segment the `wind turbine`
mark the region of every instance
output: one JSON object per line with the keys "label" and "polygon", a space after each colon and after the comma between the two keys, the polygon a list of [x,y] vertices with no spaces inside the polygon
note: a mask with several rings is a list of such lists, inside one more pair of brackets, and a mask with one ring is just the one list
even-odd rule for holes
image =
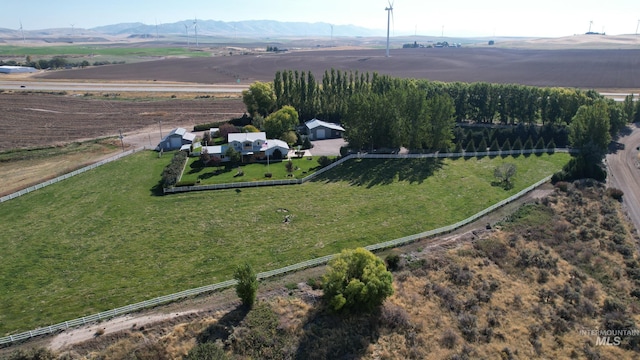
{"label": "wind turbine", "polygon": [[71,35],[73,38],[74,34],[74,24],[70,24],[72,29],[72,33]]}
{"label": "wind turbine", "polygon": [[590,22],[589,29],[588,33],[591,33],[591,27],[593,23],[592,19]]}
{"label": "wind turbine", "polygon": [[194,17],[194,23],[193,21],[195,35],[196,47],[198,47],[199,46],[198,41],[197,24],[197,17]]}
{"label": "wind turbine", "polygon": [[391,19],[393,12],[393,3],[389,0],[388,4],[390,5],[384,9],[387,11],[388,15],[387,33],[386,52],[386,57],[388,57],[391,55],[389,54],[390,28]]}
{"label": "wind turbine", "polygon": [[190,45],[189,41],[188,28],[188,24],[184,24],[187,38],[187,44],[189,48]]}
{"label": "wind turbine", "polygon": [[333,40],[333,34],[334,26],[333,24],[329,24],[331,28],[331,40]]}
{"label": "wind turbine", "polygon": [[638,20],[638,21],[635,34],[638,35],[638,29],[640,26],[640,20]]}

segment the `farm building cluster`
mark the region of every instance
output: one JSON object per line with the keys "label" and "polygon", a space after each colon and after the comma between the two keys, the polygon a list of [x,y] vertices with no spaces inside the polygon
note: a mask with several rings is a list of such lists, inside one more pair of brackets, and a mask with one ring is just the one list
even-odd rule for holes
{"label": "farm building cluster", "polygon": [[[211,146],[196,142],[196,134],[189,132],[183,128],[176,128],[162,138],[155,151],[166,151],[179,150],[186,151],[192,156],[200,156],[204,151],[213,157],[218,157],[223,163],[230,160],[224,155],[230,147],[241,154],[244,162],[259,161],[269,157],[286,157],[290,149],[286,142],[278,139],[267,139],[265,132],[234,133],[228,134],[228,140],[227,144]],[[317,140],[337,138],[341,138],[344,130],[340,125],[319,120],[315,118],[306,122],[303,131],[310,140]],[[211,138],[218,132],[218,128],[210,128]]]}

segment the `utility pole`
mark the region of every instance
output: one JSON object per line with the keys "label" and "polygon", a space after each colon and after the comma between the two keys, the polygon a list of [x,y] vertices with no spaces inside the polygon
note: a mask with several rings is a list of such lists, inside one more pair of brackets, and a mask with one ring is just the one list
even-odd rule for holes
{"label": "utility pole", "polygon": [[122,131],[120,128],[119,133],[119,138],[121,141],[122,149],[124,153],[125,150],[123,140],[124,137],[122,133]]}

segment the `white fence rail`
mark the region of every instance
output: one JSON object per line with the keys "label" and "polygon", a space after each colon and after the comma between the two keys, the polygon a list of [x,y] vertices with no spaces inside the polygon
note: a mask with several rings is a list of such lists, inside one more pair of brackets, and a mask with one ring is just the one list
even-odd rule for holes
{"label": "white fence rail", "polygon": [[5,196],[0,197],[0,203],[10,200],[29,193],[64,180],[77,175],[88,171],[96,168],[103,165],[117,160],[121,158],[132,154],[144,149],[146,148],[142,147],[121,153],[109,158],[87,166],[57,177],[53,179],[46,181]]}
{"label": "white fence rail", "polygon": [[[26,340],[33,337],[49,334],[53,334],[69,328],[83,325],[148,308],[162,304],[209,292],[228,288],[236,284],[235,279],[163,296],[95,314],[53,325],[21,333],[0,338],[0,346]],[[489,207],[468,218],[451,225],[417,234],[367,246],[364,248],[373,251],[399,246],[437,235],[451,232],[478,219],[487,214],[505,205],[518,199],[551,179],[550,176],[539,181],[516,194]],[[337,254],[333,254],[290,265],[282,268],[263,272],[257,274],[258,280],[281,275],[303,269],[318,266],[326,263]],[[331,165],[337,166],[338,162]],[[343,161],[348,160],[344,157]]]}

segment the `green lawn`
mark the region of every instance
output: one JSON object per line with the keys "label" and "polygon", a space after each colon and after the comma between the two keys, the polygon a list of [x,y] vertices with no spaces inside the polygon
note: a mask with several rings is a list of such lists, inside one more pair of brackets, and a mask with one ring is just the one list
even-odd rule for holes
{"label": "green lawn", "polygon": [[[192,182],[200,180],[200,185],[270,180],[297,179],[303,178],[320,169],[317,161],[318,157],[309,158],[311,157],[296,158],[292,159],[294,170],[289,177],[286,168],[287,160],[277,161],[270,160],[269,164],[265,163],[256,163],[243,165],[239,168],[232,168],[223,166],[217,167],[212,166],[202,167],[202,162],[197,158],[189,158],[184,172],[181,181]],[[271,178],[264,177],[267,172],[272,174]],[[239,169],[241,169],[244,175],[238,176]]]}
{"label": "green lawn", "polygon": [[[230,279],[235,265],[248,260],[258,272],[278,268],[307,259],[338,252],[342,249],[372,244],[432,229],[459,221],[560,169],[570,158],[564,154],[511,158],[439,160],[350,160],[317,180],[298,186],[270,187],[186,193],[158,197],[158,185],[162,171],[171,158],[148,151],[139,153],[13,200],[0,204],[1,227],[0,244],[0,336],[91,314],[166,294]],[[492,186],[494,167],[505,161],[516,163],[518,170],[514,188],[508,191]],[[293,220],[288,224],[282,223],[286,214]]]}

